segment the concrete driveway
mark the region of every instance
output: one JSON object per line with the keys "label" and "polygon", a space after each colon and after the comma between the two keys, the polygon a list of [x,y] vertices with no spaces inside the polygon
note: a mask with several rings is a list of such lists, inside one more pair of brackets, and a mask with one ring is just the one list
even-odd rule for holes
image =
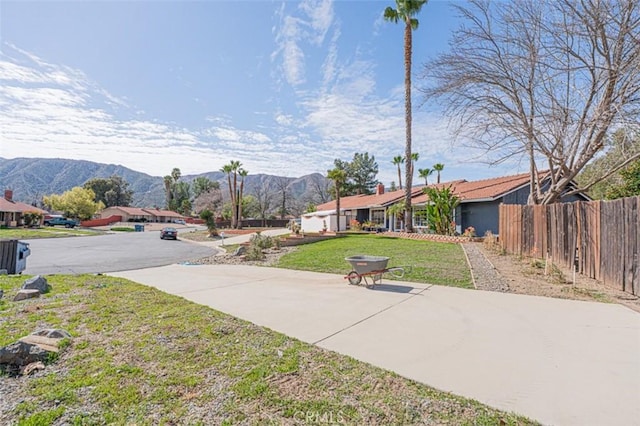
{"label": "concrete driveway", "polygon": [[437,388],[475,399],[494,407],[528,416],[545,424],[562,425],[637,425],[640,417],[640,314],[618,305],[574,301],[450,288],[389,281],[375,290],[347,285],[342,276],[259,267],[226,265],[197,266],[171,265],[165,267],[121,272],[112,274],[151,286],[337,352],[343,353]]}

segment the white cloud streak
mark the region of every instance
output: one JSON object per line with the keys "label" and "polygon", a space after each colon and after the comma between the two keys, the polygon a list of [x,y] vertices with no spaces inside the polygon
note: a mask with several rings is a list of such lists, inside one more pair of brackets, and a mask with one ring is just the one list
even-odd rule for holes
{"label": "white cloud streak", "polygon": [[294,87],[304,84],[307,80],[306,76],[304,47],[308,44],[312,46],[321,46],[333,22],[334,17],[333,4],[332,0],[306,0],[299,3],[296,12],[302,12],[295,16],[285,14],[285,4],[280,8],[278,14],[280,21],[279,25],[274,28],[275,38],[277,49],[271,54],[272,61],[281,61],[279,66],[288,84]]}

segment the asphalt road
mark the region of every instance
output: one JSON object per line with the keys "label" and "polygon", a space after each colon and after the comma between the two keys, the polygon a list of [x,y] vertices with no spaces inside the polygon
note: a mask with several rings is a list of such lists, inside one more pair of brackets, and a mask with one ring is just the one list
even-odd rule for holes
{"label": "asphalt road", "polygon": [[31,254],[27,258],[27,264],[24,273],[32,275],[41,274],[71,274],[112,272],[153,267],[173,264],[208,256],[215,253],[215,249],[190,242],[178,240],[160,240],[158,231],[148,231],[65,238],[20,240],[29,243]]}

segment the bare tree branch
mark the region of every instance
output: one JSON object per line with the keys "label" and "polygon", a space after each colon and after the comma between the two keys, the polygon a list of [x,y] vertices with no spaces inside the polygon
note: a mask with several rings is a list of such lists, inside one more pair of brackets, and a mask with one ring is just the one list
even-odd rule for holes
{"label": "bare tree branch", "polygon": [[[494,164],[524,155],[528,159],[531,176],[530,203],[551,203],[559,200],[579,172],[597,156],[606,150],[608,135],[621,127],[638,124],[640,112],[640,4],[635,0],[518,0],[492,3],[488,0],[470,0],[454,6],[464,22],[453,38],[450,51],[423,66],[422,78],[426,85],[420,89],[427,99],[443,101],[455,135],[472,146],[485,151],[485,161]],[[537,176],[542,169],[548,170],[551,184],[543,187]],[[630,161],[627,157],[611,167],[617,171]],[[612,170],[605,170],[602,176],[612,174]]]}

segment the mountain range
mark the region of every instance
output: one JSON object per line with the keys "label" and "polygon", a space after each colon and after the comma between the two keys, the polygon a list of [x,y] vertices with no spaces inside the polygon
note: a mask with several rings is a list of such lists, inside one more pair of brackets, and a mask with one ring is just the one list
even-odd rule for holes
{"label": "mountain range", "polygon": [[[8,159],[0,158],[0,190],[7,189],[13,190],[13,200],[39,204],[44,195],[60,194],[76,186],[83,186],[85,182],[93,178],[107,178],[114,175],[120,176],[129,184],[129,188],[134,191],[132,207],[165,207],[165,198],[163,177],[153,176],[127,168],[121,165],[105,164],[81,160],[33,158],[22,158]],[[267,175],[263,174],[249,175],[245,178],[245,194],[250,195],[260,188],[272,194],[275,209],[276,199],[281,199],[281,194],[286,191],[289,207],[298,210],[308,203],[320,203],[328,200],[329,180],[318,172],[297,178]],[[224,196],[228,193],[227,175],[219,171],[213,171],[196,175],[185,175],[180,179],[189,182],[198,177],[203,176],[219,183]]]}

